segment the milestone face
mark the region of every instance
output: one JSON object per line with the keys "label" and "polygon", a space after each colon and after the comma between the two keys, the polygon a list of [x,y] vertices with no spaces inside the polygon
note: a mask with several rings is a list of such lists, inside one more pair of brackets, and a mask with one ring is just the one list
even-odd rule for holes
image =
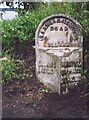
{"label": "milestone face", "polygon": [[49,19],[45,22],[43,24],[40,28],[38,32],[38,42],[39,46],[50,47],[77,47],[81,46],[81,31],[78,24],[77,26],[75,23],[76,22],[74,22],[67,18],[63,17],[58,17],[59,16],[55,17],[54,17],[50,19]]}
{"label": "milestone face", "polygon": [[78,22],[67,16],[63,15],[54,15],[52,16],[51,16],[42,21],[39,26],[36,32],[36,42],[35,40],[36,46],[36,75],[39,80],[46,85],[51,89],[54,91],[59,93],[59,94],[63,93],[62,94],[66,93],[72,88],[78,84],[81,79],[81,75],[80,70],[81,72],[83,62],[82,55],[83,47],[82,49],[83,43],[83,39],[81,26],[78,23]]}

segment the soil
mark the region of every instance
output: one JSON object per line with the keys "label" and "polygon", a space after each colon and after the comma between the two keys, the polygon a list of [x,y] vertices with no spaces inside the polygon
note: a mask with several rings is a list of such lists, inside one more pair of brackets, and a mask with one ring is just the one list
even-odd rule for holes
{"label": "soil", "polygon": [[[26,72],[30,73],[29,79],[24,80],[14,79],[8,81],[7,83],[3,84],[2,89],[3,93],[2,94],[2,117],[5,118],[86,118],[88,117],[87,110],[87,95],[83,94],[84,86],[83,84],[79,84],[78,86],[74,88],[68,93],[64,95],[58,95],[58,93],[55,93],[53,92],[37,80],[36,76],[35,75],[35,52],[32,46],[34,46],[34,42],[33,41],[31,42],[27,42],[23,44],[17,42],[17,45],[16,43],[15,48],[13,54],[15,57],[20,59],[24,59],[26,63],[24,67],[28,69],[28,71]],[[45,90],[47,89],[48,91],[46,92]]]}

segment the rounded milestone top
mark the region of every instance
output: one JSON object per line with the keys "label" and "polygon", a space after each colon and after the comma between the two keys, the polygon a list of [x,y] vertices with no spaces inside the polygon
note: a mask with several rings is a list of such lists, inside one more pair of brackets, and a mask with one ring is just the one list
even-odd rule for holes
{"label": "rounded milestone top", "polygon": [[66,16],[63,14],[59,14],[57,15],[53,15],[48,17],[43,20],[42,21],[39,25],[36,32],[36,46],[43,47],[81,47],[83,43],[82,40],[83,40],[82,29],[81,25],[75,20],[72,18],[68,16]]}

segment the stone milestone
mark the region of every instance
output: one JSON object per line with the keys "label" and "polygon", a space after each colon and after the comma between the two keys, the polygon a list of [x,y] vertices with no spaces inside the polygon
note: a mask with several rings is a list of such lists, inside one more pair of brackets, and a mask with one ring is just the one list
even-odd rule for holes
{"label": "stone milestone", "polygon": [[47,86],[55,92],[57,92],[60,94],[64,94],[68,92],[71,89],[78,84],[81,79],[81,74],[80,72],[82,68],[83,64],[83,41],[82,28],[80,24],[72,18],[64,15],[63,14],[59,14],[57,15],[53,15],[48,17],[41,22],[37,29],[36,33],[35,42],[36,60],[36,75],[39,80],[45,85]]}

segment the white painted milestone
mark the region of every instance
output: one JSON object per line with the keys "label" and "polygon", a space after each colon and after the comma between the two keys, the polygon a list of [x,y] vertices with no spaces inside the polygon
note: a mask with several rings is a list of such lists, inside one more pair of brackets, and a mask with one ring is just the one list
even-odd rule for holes
{"label": "white painted milestone", "polygon": [[54,15],[50,16],[42,21],[38,27],[36,33],[35,45],[36,57],[36,75],[39,80],[55,92],[59,92],[57,93],[62,94],[66,93],[72,88],[78,84],[81,79],[81,75],[80,70],[82,69],[83,61],[82,53],[83,51],[83,41],[82,28],[80,24],[72,18],[69,17],[62,14],[58,14],[60,15]]}

